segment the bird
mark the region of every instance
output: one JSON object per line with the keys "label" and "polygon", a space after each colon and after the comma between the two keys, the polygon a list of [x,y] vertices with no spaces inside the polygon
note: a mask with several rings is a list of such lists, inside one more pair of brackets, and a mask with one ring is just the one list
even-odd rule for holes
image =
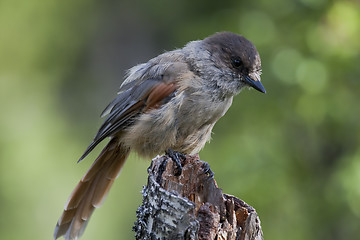
{"label": "bird", "polygon": [[260,56],[254,44],[241,35],[230,32],[219,32],[200,40],[190,41],[184,47],[163,53],[145,63],[139,64],[131,68],[127,72],[116,97],[102,112],[101,117],[106,117],[93,140],[80,158],[78,162],[82,160],[101,142],[108,137],[110,140],[72,192],[56,225],[54,233],[54,240],[62,236],[67,240],[77,239],[82,235],[93,211],[102,205],[114,181],[118,176],[130,152],[133,151],[145,158],[150,158],[165,152],[171,154],[171,158],[177,158],[178,154],[194,154],[199,152],[210,139],[212,130],[215,124],[227,111],[231,105],[234,97],[244,88],[253,88],[263,93],[267,93],[260,80],[261,70],[261,61]]}

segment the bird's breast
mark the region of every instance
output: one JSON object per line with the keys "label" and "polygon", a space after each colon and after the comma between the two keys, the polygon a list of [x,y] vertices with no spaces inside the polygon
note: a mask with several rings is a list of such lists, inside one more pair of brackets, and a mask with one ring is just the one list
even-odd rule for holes
{"label": "bird's breast", "polygon": [[194,93],[189,94],[188,92],[184,91],[179,93],[167,103],[157,109],[153,109],[140,115],[135,121],[133,126],[128,129],[124,135],[124,139],[127,144],[142,156],[147,157],[152,157],[162,153],[169,148],[187,154],[199,152],[202,149],[206,142],[210,140],[212,128],[218,119],[223,116],[230,106],[232,99],[217,102],[206,100],[211,98]]}

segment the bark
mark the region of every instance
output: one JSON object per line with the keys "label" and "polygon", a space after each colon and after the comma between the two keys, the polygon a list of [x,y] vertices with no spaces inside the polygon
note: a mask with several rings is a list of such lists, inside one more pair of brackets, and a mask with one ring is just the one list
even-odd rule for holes
{"label": "bark", "polygon": [[234,196],[222,193],[222,190],[217,186],[214,175],[209,166],[206,162],[200,161],[198,155],[192,156],[186,156],[186,159],[182,161],[183,168],[180,176],[174,176],[177,170],[174,163],[167,155],[154,158],[148,170],[148,182],[143,191],[143,204],[137,209],[137,220],[133,228],[136,239],[153,239],[216,240],[263,240],[263,235],[260,224],[260,220],[254,208]]}

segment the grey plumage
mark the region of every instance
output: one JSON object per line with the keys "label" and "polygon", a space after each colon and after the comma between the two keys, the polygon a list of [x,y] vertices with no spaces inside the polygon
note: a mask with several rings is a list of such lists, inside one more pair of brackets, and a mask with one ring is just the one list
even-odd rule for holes
{"label": "grey plumage", "polygon": [[153,157],[170,148],[179,152],[189,154],[199,152],[210,138],[213,126],[226,112],[231,105],[233,97],[240,92],[243,87],[250,86],[260,91],[266,92],[260,82],[261,65],[259,55],[254,45],[243,37],[232,33],[225,32],[213,35],[203,40],[190,42],[183,48],[164,53],[150,60],[146,63],[135,66],[129,70],[116,98],[106,107],[102,115],[108,115],[92,142],[82,156],[79,161],[85,157],[105,138],[110,137],[110,141],[72,193],[54,232],[54,239],[63,236],[67,239],[77,239],[82,233],[95,207],[99,207],[103,201],[114,180],[117,176],[130,151],[134,150],[143,157]]}

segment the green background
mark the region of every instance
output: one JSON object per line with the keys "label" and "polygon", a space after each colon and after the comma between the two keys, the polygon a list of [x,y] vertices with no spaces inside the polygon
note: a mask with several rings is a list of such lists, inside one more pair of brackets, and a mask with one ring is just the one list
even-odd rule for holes
{"label": "green background", "polygon": [[[292,239],[357,239],[360,234],[360,106],[360,57],[360,1],[301,0],[295,1],[282,0],[238,1],[201,0],[171,1],[109,1],[1,0],[0,8],[0,239],[51,239],[55,225],[68,196],[100,150],[101,146],[80,164],[75,163],[92,139],[102,121],[99,115],[108,102],[115,96],[125,70],[138,63],[144,62],[166,50],[182,47],[188,41],[203,38],[215,32],[227,30],[242,34],[256,45],[261,55],[263,68],[262,82],[267,91],[266,95],[253,91],[244,91],[234,99],[233,106],[214,128],[213,141],[200,153],[201,159],[209,162],[219,186],[227,193],[237,196],[256,208],[262,222],[265,240]],[[135,220],[135,212],[142,199],[140,192],[146,181],[146,169],[150,163],[132,154],[103,206],[95,212],[82,239],[133,239],[132,225]]]}

